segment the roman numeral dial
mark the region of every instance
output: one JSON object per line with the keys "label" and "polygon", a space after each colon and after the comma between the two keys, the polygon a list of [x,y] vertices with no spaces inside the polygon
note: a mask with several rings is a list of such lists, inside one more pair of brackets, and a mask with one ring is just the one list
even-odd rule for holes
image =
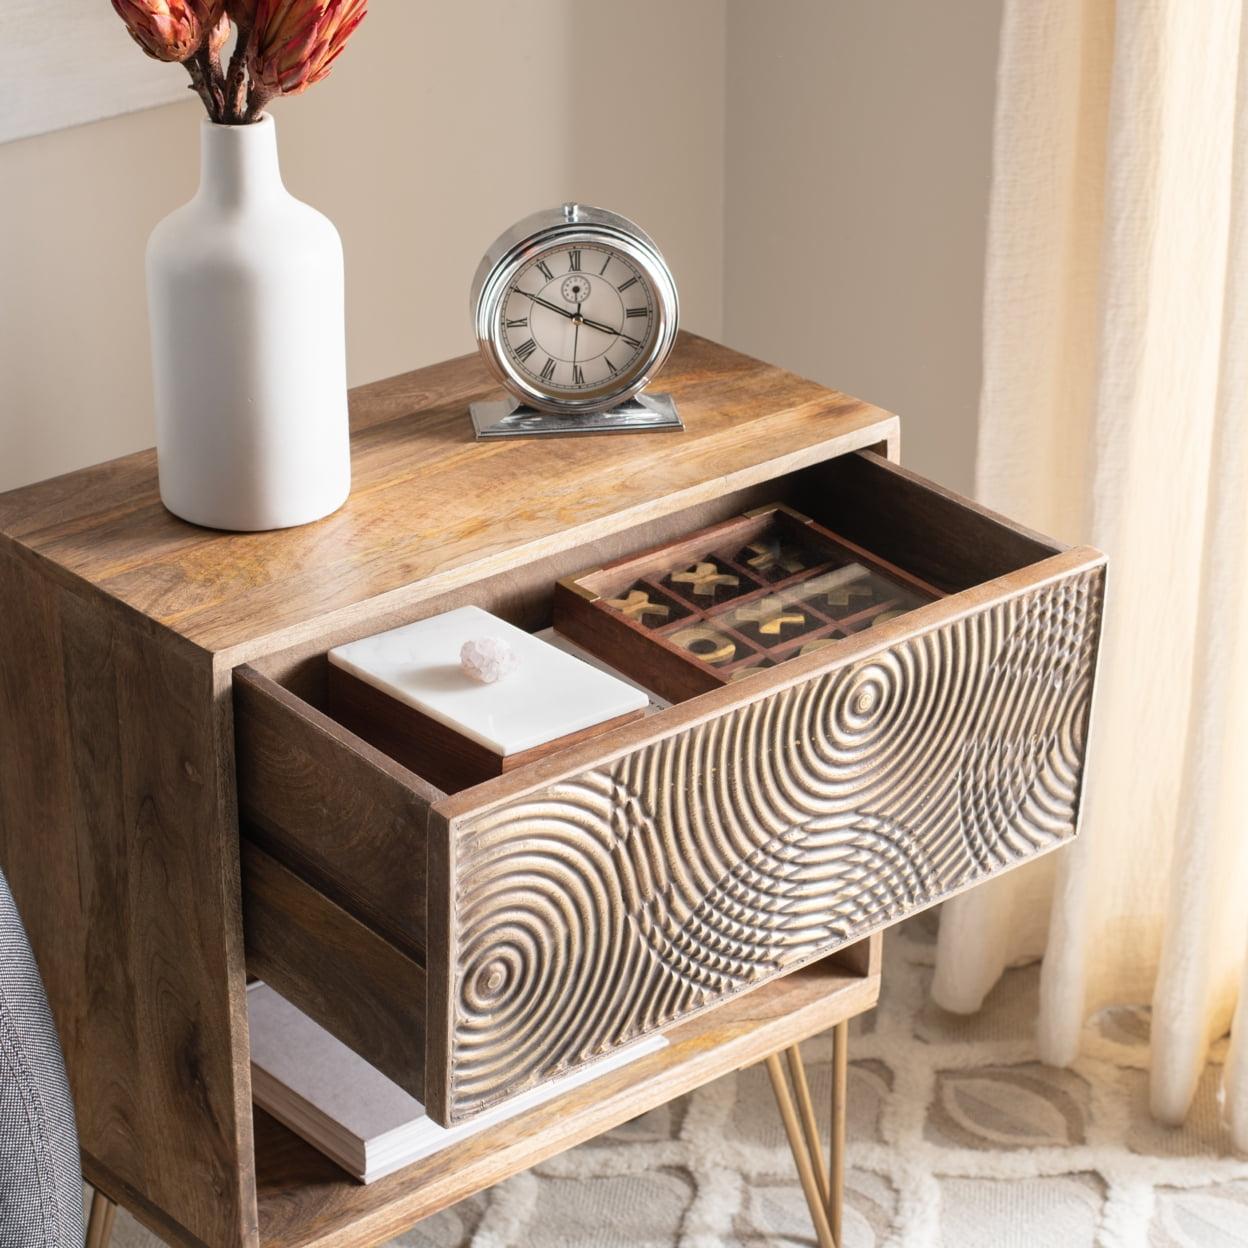
{"label": "roman numeral dial", "polygon": [[510,275],[510,280],[496,306],[493,323],[498,352],[507,370],[543,396],[576,398],[624,392],[644,367],[659,328],[658,298],[650,277],[629,255],[603,242],[585,240],[583,235],[575,244],[553,244],[522,262]]}

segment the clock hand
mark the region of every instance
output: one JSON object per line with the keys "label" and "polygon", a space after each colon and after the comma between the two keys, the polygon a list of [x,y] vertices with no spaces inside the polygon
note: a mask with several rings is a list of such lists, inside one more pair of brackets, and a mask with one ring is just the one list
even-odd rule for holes
{"label": "clock hand", "polygon": [[573,319],[589,327],[613,336],[619,336],[621,331],[597,321],[580,316],[578,303],[578,311],[574,312],[564,309],[553,303],[518,287],[511,287],[514,291],[527,297],[532,301],[569,319]]}
{"label": "clock hand", "polygon": [[564,309],[555,304],[540,297],[523,290],[518,287],[511,288],[517,293],[524,295],[534,302],[555,312],[569,319],[574,319],[578,314]]}
{"label": "clock hand", "polygon": [[576,315],[574,321],[574,338],[573,359],[574,373],[576,368],[579,340],[579,330],[581,323],[581,302],[577,302]]}
{"label": "clock hand", "polygon": [[619,336],[621,331],[597,321],[581,317],[582,323],[588,327],[613,336]]}

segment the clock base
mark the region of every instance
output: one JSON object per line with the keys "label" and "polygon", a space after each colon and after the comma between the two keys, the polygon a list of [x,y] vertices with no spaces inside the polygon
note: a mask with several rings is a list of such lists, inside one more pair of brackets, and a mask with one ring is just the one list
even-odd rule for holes
{"label": "clock base", "polygon": [[617,406],[601,411],[565,415],[536,410],[511,397],[471,403],[470,411],[477,439],[564,436],[657,431],[680,431],[685,429],[671,394],[652,394],[642,393]]}

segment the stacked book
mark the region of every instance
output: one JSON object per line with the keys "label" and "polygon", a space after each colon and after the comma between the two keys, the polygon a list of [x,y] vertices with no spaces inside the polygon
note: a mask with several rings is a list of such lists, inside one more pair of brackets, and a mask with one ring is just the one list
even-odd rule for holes
{"label": "stacked book", "polygon": [[508,1101],[506,1105],[453,1128],[443,1128],[427,1116],[424,1106],[264,983],[254,983],[248,991],[254,1103],[366,1184],[440,1151],[457,1142],[667,1045],[661,1036],[645,1038],[573,1074]]}

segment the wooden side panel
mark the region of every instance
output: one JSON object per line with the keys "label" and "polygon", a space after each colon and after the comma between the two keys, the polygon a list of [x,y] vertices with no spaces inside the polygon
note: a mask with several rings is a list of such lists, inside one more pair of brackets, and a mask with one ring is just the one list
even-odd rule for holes
{"label": "wooden side panel", "polygon": [[4,545],[0,557],[0,861],[8,875],[44,977],[64,1047],[89,1170],[108,1175],[151,1207],[189,1243],[245,1245],[255,1241],[256,1223],[236,831],[212,668],[131,629],[93,601],[56,587]]}
{"label": "wooden side panel", "polygon": [[424,1095],[425,974],[419,965],[258,848],[243,841],[244,905],[248,968],[418,1099]]}
{"label": "wooden side panel", "polygon": [[957,591],[1018,571],[1066,548],[931,482],[868,450],[832,459],[806,471],[798,507],[843,536],[946,591]]}
{"label": "wooden side panel", "polygon": [[710,715],[694,704],[665,714],[663,731],[597,761],[570,760],[542,781],[471,807],[472,793],[447,800],[434,815],[451,819],[433,861],[448,877],[447,955],[444,1002],[430,996],[431,1057],[445,1050],[445,1067],[428,1075],[430,1110],[458,1120],[591,1060],[595,1055],[699,1011],[849,943],[1070,839],[1076,828],[1103,599],[1104,563],[1093,551],[1074,553],[906,618],[925,619],[887,646],[860,649],[769,690],[736,694],[729,708]]}
{"label": "wooden side panel", "polygon": [[882,931],[876,931],[867,937],[837,950],[826,959],[827,963],[842,968],[849,973],[869,977],[878,977],[882,972],[883,940],[884,936]]}
{"label": "wooden side panel", "polygon": [[444,794],[254,669],[242,666],[233,674],[239,803],[242,820],[256,842],[409,953],[419,956],[425,945],[426,823],[430,804]]}

